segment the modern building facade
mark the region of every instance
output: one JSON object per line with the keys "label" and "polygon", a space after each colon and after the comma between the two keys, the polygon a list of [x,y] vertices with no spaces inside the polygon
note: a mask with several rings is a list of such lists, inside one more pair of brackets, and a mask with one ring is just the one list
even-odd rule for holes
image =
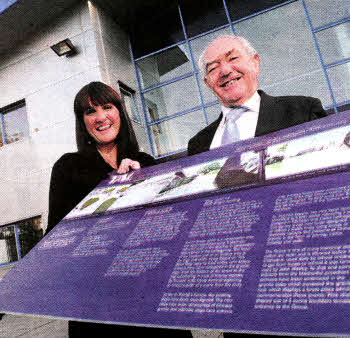
{"label": "modern building facade", "polygon": [[[0,7],[0,29],[6,33],[0,40],[0,262],[5,265],[20,259],[41,236],[46,227],[50,173],[53,164],[64,152],[76,151],[73,100],[76,93],[82,86],[93,80],[104,81],[120,91],[133,123],[141,148],[159,159],[184,154],[190,137],[218,117],[220,106],[218,101],[205,85],[197,65],[197,59],[207,44],[218,35],[232,33],[246,37],[256,47],[261,59],[260,88],[272,95],[306,95],[320,98],[326,109],[339,115],[350,107],[350,0],[344,0],[176,0],[127,1],[123,0],[38,0],[34,8],[30,0],[12,1]],[[77,55],[58,57],[50,47],[68,37],[77,50]],[[24,29],[16,27],[24,17]]]}

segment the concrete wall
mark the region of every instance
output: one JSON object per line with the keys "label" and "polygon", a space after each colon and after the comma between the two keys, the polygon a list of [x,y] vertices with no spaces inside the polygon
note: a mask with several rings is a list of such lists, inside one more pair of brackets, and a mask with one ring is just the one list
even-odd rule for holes
{"label": "concrete wall", "polygon": [[[85,0],[75,7],[70,9],[54,22],[39,31],[28,41],[22,43],[7,55],[2,56],[0,63],[0,108],[25,98],[30,135],[27,139],[0,147],[0,225],[11,223],[15,221],[42,214],[44,227],[46,227],[47,217],[49,181],[52,166],[61,155],[67,152],[76,151],[73,105],[74,96],[82,86],[93,80],[100,80],[110,83],[116,88],[117,80],[121,80],[133,88],[137,88],[128,48],[127,36],[112,21],[109,17]],[[78,54],[72,57],[58,57],[49,47],[54,44],[68,37],[77,48]],[[145,134],[141,125],[141,141],[145,144]]]}
{"label": "concrete wall", "polygon": [[[122,82],[137,92],[138,85],[129,46],[129,37],[115,21],[103,10],[90,3],[89,6],[95,35],[98,57],[100,61],[101,73],[103,81],[109,84],[114,88],[119,90],[118,80]],[[141,119],[141,123],[133,121],[133,126],[135,130],[141,150],[149,153],[151,152],[146,132],[140,97],[137,94],[137,106]]]}

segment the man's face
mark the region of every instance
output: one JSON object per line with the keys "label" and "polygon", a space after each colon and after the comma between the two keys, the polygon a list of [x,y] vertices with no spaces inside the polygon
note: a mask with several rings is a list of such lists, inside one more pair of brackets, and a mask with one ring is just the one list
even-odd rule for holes
{"label": "man's face", "polygon": [[258,81],[257,77],[260,69],[260,62],[258,54],[251,56],[244,45],[238,40],[230,37],[227,37],[214,41],[207,49],[204,56],[206,63],[206,75],[204,79],[209,88],[213,91],[221,102],[226,106],[240,105],[250,98],[258,88]]}

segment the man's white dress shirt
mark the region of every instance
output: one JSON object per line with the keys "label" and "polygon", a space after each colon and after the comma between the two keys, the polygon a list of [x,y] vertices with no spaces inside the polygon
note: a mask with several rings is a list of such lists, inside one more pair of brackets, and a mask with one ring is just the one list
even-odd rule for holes
{"label": "man's white dress shirt", "polygon": [[[248,139],[254,137],[258,119],[261,99],[259,93],[255,92],[252,97],[245,102],[241,105],[249,109],[241,115],[236,121],[239,132],[240,139],[243,140]],[[226,119],[227,115],[231,113],[235,108],[227,107],[222,105],[221,110],[223,114],[223,117],[214,135],[214,137],[210,146],[210,150],[222,146],[222,138],[225,128]]]}

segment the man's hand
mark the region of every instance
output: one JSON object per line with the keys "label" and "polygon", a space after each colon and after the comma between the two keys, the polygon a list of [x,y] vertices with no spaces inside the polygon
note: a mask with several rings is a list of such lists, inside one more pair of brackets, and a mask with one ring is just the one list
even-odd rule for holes
{"label": "man's hand", "polygon": [[134,161],[130,159],[126,158],[122,160],[120,165],[118,169],[117,168],[117,173],[122,174],[126,173],[127,172],[131,170],[129,169],[140,169],[141,167],[139,162],[138,161]]}

